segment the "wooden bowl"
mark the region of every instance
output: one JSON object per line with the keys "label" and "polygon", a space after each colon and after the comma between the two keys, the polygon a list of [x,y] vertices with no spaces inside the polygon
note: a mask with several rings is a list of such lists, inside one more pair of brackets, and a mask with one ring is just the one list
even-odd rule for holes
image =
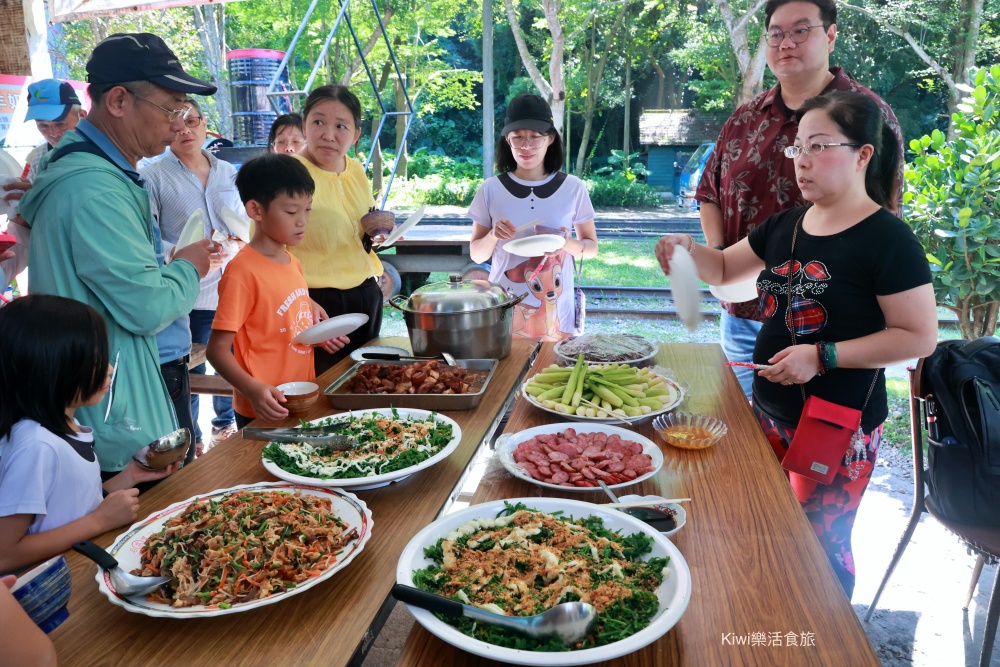
{"label": "wooden bowl", "polygon": [[283,406],[293,414],[302,414],[307,412],[317,403],[319,392],[319,386],[312,382],[289,382],[277,386],[277,389],[284,394],[286,401]]}
{"label": "wooden bowl", "polygon": [[136,454],[135,458],[141,465],[154,470],[162,470],[177,462],[182,460],[186,457],[191,441],[191,432],[183,427],[158,439]]}
{"label": "wooden bowl", "polygon": [[374,237],[381,235],[387,235],[391,233],[395,226],[395,215],[391,211],[377,210],[363,215],[360,221],[363,229],[369,236]]}

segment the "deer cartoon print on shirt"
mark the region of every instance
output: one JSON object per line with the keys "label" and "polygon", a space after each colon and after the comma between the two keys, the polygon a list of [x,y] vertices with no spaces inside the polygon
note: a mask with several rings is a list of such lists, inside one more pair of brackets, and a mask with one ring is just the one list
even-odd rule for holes
{"label": "deer cartoon print on shirt", "polygon": [[530,293],[540,301],[540,307],[529,306],[522,303],[515,306],[513,310],[513,335],[546,341],[558,341],[569,335],[560,331],[557,309],[558,300],[563,291],[562,276],[563,266],[568,254],[561,250],[556,253],[543,256],[530,258],[507,271],[505,275],[512,281],[525,283]]}

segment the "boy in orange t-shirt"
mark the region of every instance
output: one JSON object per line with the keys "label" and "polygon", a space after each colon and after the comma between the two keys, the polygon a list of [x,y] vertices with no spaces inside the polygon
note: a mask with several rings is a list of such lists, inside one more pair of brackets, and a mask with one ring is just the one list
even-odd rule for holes
{"label": "boy in orange t-shirt", "polygon": [[[219,285],[219,301],[207,349],[207,358],[217,372],[233,385],[237,428],[241,429],[255,418],[274,422],[288,416],[284,395],[275,386],[284,382],[313,380],[315,376],[312,346],[291,343],[293,338],[317,321],[327,319],[327,313],[310,298],[299,261],[287,252],[286,247],[298,245],[303,239],[311,208],[314,181],[301,163],[285,154],[266,154],[246,162],[237,174],[236,185],[249,217],[255,221],[255,231],[252,239],[227,266]],[[345,335],[322,342],[322,347],[332,354],[350,341]]]}

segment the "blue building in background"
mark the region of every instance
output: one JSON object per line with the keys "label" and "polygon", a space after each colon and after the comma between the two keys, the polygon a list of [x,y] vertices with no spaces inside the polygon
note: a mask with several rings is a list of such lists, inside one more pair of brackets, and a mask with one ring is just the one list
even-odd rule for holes
{"label": "blue building in background", "polygon": [[678,197],[681,193],[682,172],[698,149],[705,143],[714,143],[728,114],[712,114],[693,109],[675,109],[671,110],[646,110],[639,117],[640,143],[648,155],[648,168],[651,172],[646,181],[652,186],[668,190]]}

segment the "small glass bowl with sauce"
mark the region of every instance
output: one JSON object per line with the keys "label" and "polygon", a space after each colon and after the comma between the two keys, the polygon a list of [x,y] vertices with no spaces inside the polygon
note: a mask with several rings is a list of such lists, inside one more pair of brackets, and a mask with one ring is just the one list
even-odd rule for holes
{"label": "small glass bowl with sauce", "polygon": [[682,413],[669,413],[655,417],[653,427],[661,437],[669,444],[677,448],[693,450],[704,449],[716,444],[720,439],[728,433],[728,426],[723,422],[715,418],[704,415],[698,415]]}
{"label": "small glass bowl with sauce", "polygon": [[[686,524],[687,516],[685,509],[679,504],[663,502],[663,504],[646,507],[628,508],[619,510],[643,521],[658,530],[666,537],[674,535]],[[634,495],[625,495],[618,498],[619,503],[666,501],[664,497],[653,495],[644,496]]]}

